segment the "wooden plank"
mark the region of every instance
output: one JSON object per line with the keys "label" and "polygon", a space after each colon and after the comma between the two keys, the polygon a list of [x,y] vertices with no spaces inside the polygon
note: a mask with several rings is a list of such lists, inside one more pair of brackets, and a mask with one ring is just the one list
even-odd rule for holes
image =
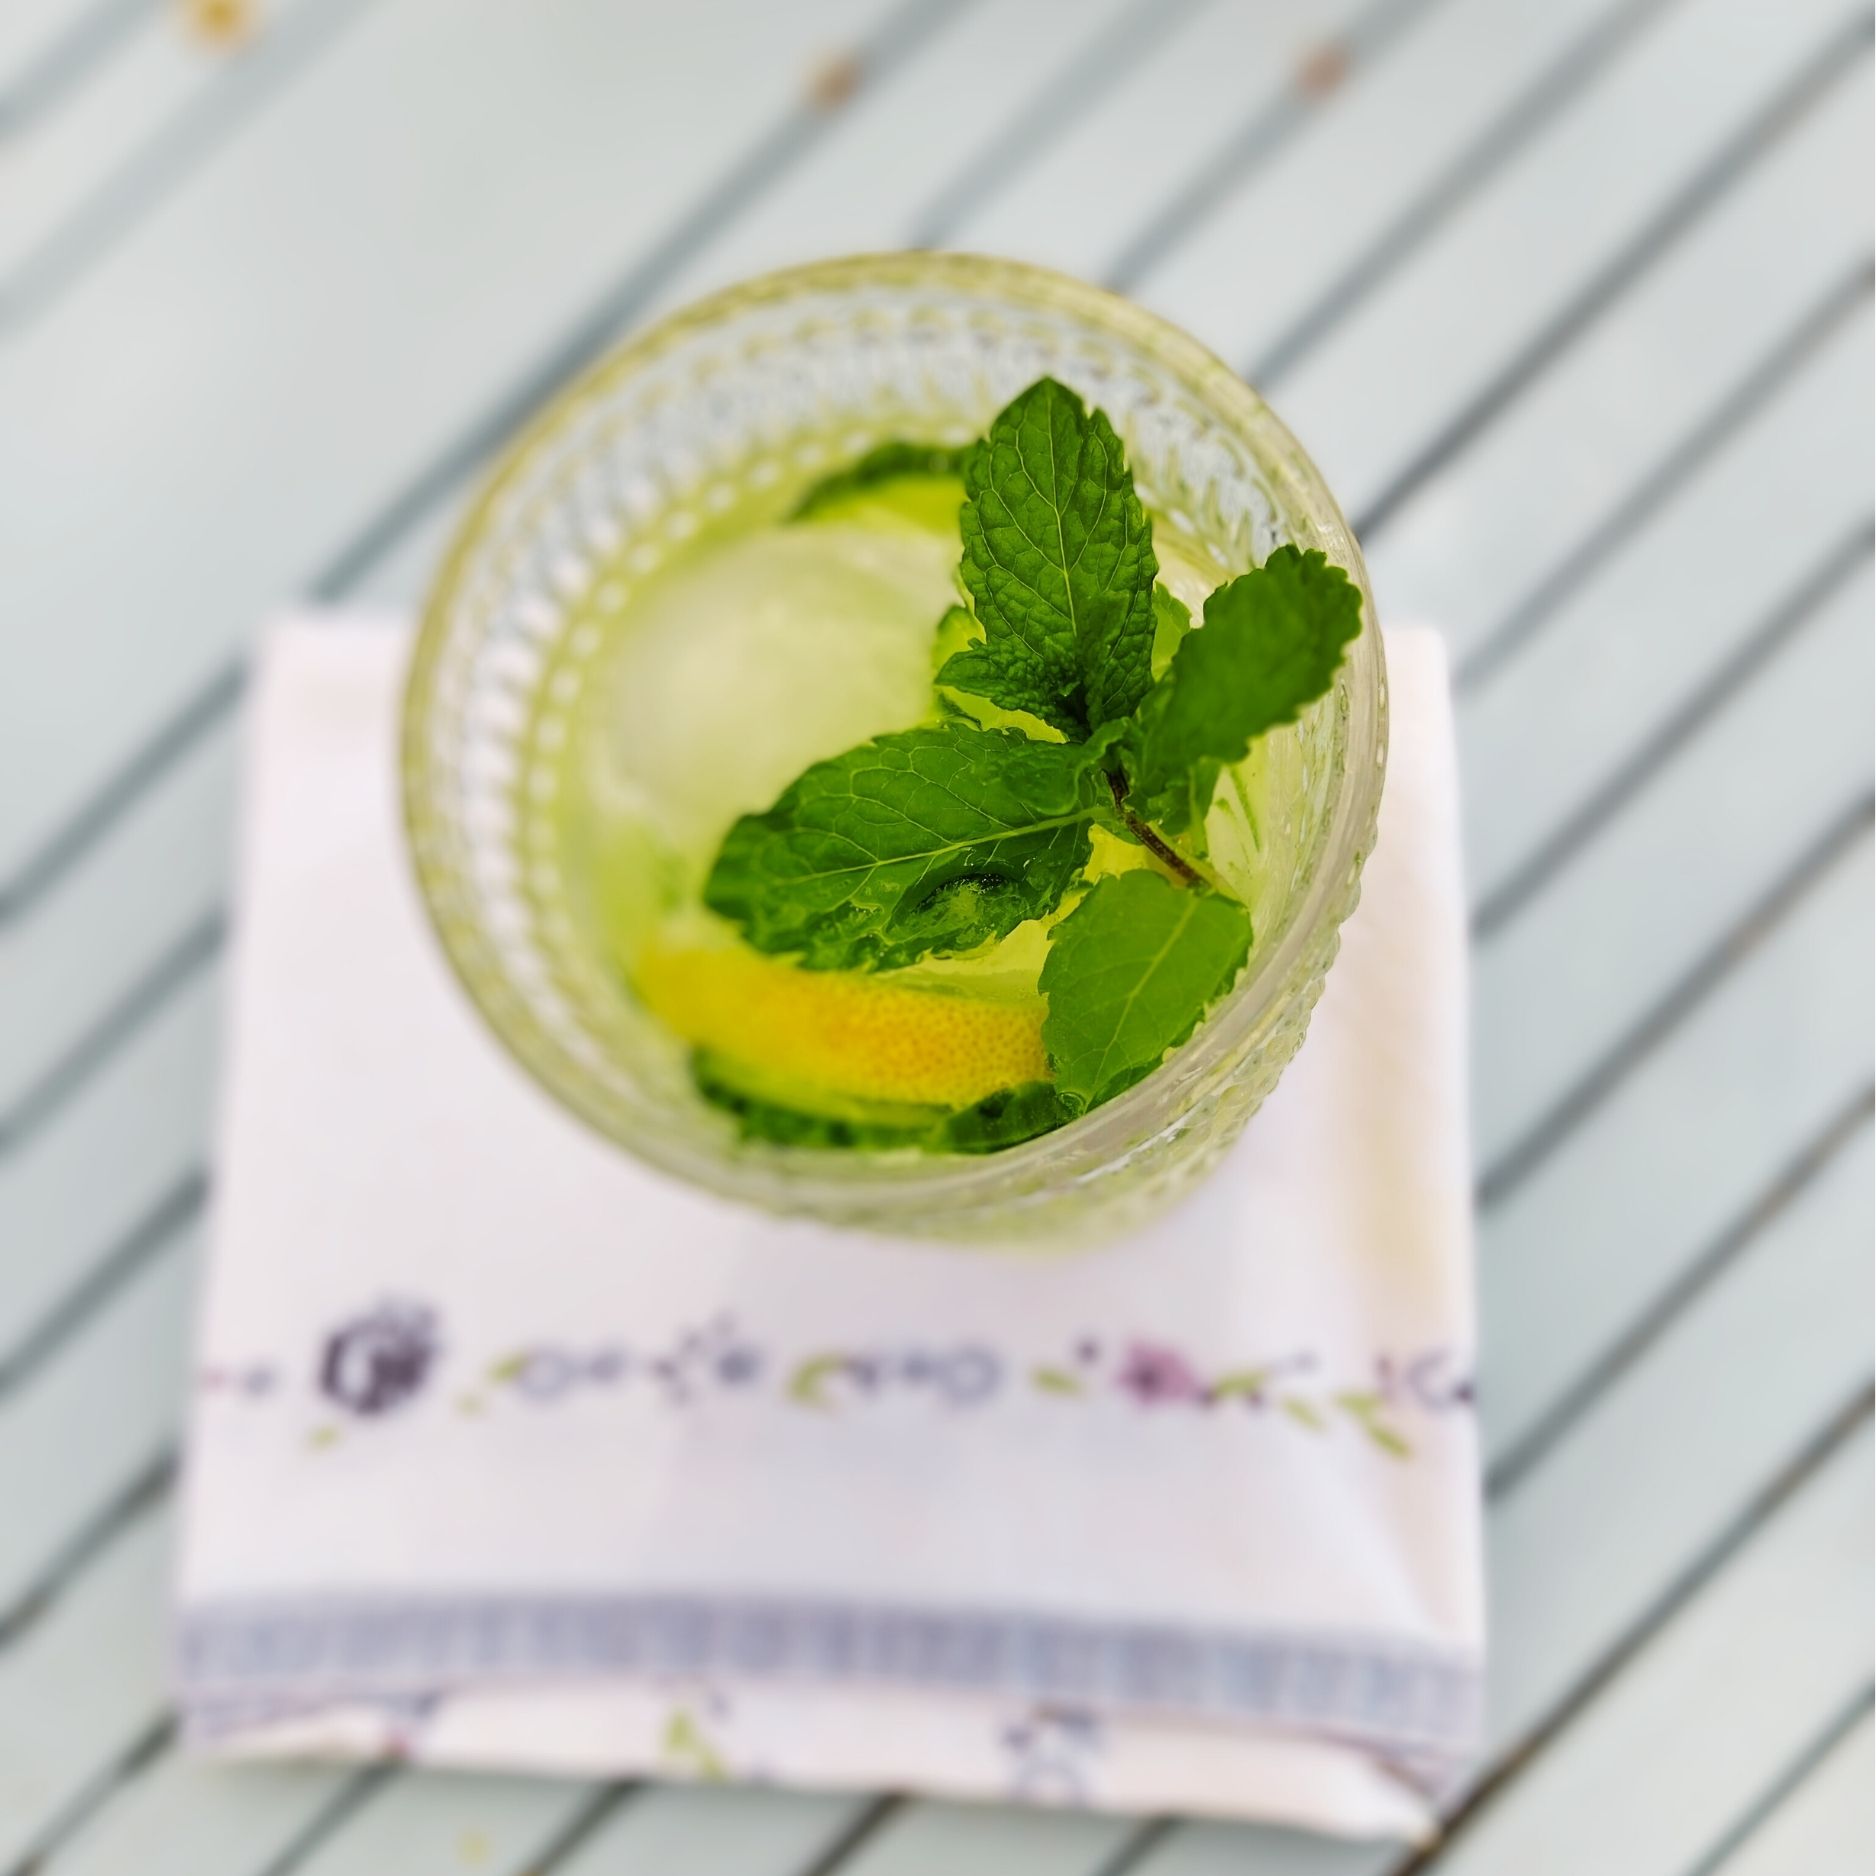
{"label": "wooden plank", "polygon": [[[870,1800],[842,1794],[793,1792],[755,1787],[664,1786],[639,1789],[568,1857],[551,1865],[553,1876],[639,1876],[639,1872],[683,1872],[685,1876],[777,1876],[815,1866],[840,1844],[869,1806]],[[357,1876],[377,1876],[361,1863]]]}
{"label": "wooden plank", "polygon": [[1489,1463],[1500,1463],[1534,1434],[1625,1334],[1730,1236],[1866,1092],[1871,1082],[1870,904],[1876,885],[1867,841],[1837,864],[1674,1038],[1598,1108],[1576,1137],[1481,1220],[1480,1297],[1485,1322],[1479,1387]]}
{"label": "wooden plank", "polygon": [[24,1340],[45,1324],[76,1288],[95,1275],[202,1161],[208,1132],[219,1023],[219,980],[205,970],[161,1008],[100,1074],[0,1167],[0,1378],[6,1374]]}
{"label": "wooden plank", "polygon": [[[281,592],[303,580],[462,426],[464,414],[540,358],[567,321],[760,148],[772,173],[813,126],[800,101],[815,60],[896,17],[888,0],[823,0],[807,22],[796,8],[739,9],[728,31],[720,5],[640,10],[569,0],[518,10],[500,0],[402,0],[372,10],[244,134],[241,163],[218,163],[76,286],[58,312],[0,352],[0,527],[14,613],[59,624],[25,637],[0,719],[0,880],[107,775],[113,763],[208,680]],[[99,668],[113,681],[87,688],[82,712],[27,710],[19,700],[62,696]],[[289,449],[293,500],[279,499],[284,449]],[[175,474],[177,439],[187,437],[189,474]]]}
{"label": "wooden plank", "polygon": [[0,81],[10,88],[20,72],[38,61],[53,43],[72,29],[75,20],[85,9],[75,0],[14,0],[0,15]]}
{"label": "wooden plank", "polygon": [[1116,253],[1155,218],[1165,200],[1245,123],[1268,111],[1291,89],[1298,68],[1318,45],[1344,31],[1359,9],[1351,0],[1325,6],[1302,0],[1218,0],[1195,15],[1166,20],[1107,94],[1014,178],[1004,177],[990,196],[924,205],[915,236],[981,252],[1008,253],[1093,279],[1104,274]]}
{"label": "wooden plank", "polygon": [[[1157,17],[1176,23],[1189,0],[1170,10],[1113,0],[1075,11],[1071,25],[1055,0],[1005,0],[1004,5],[972,7],[905,67],[862,91],[793,170],[677,267],[637,312],[647,322],[707,292],[768,269],[821,255],[895,248],[912,241],[931,204],[943,198],[962,175],[1020,136],[1045,105],[1073,81],[1077,95],[1057,105],[1063,111],[1082,106],[1081,88],[1095,88],[1103,61],[1125,50],[1127,38]],[[386,560],[371,563],[356,589],[373,601],[419,599],[444,546],[488,465],[464,461],[450,488],[397,540]],[[1237,83],[1255,97],[1280,78],[1261,69],[1237,73]]]}
{"label": "wooden plank", "polygon": [[293,75],[331,31],[343,28],[353,0],[270,0],[249,40],[221,47],[189,29],[182,7],[172,5],[140,13],[118,37],[109,57],[20,140],[9,166],[9,187],[0,198],[0,330],[44,313],[44,299],[101,240],[120,239],[182,176],[208,156],[239,122],[245,107]]}
{"label": "wooden plank", "polygon": [[[360,1774],[356,1767],[311,1764],[214,1767],[172,1748],[141,1775],[104,1798],[67,1845],[47,1865],[60,1876],[106,1876],[106,1872],[138,1872],[138,1876],[252,1876],[271,1867],[284,1846],[340,1808]],[[417,1876],[423,1865],[378,1865],[379,1876]],[[160,1604],[142,1610],[146,1627],[160,1628]],[[427,1867],[442,1870],[452,1867],[440,1860]],[[474,1865],[465,1865],[464,1876],[473,1876]],[[498,1863],[492,1871],[507,1876]]]}
{"label": "wooden plank", "polygon": [[1445,1876],[1478,1876],[1515,1869],[1522,1876],[1572,1876],[1590,1868],[1605,1876],[1690,1868],[1735,1814],[1740,1796],[1772,1778],[1826,1718],[1866,1684],[1876,1631],[1872,1621],[1871,1443],[1866,1423],[1745,1546],[1727,1569],[1658,1633],[1638,1660],[1469,1826],[1434,1866]]}
{"label": "wooden plank", "polygon": [[1027,1876],[1087,1876],[1107,1863],[1137,1828],[1130,1820],[1109,1815],[1041,1811],[1002,1805],[962,1805],[927,1802],[909,1805],[896,1812],[848,1858],[837,1864],[842,1876],[948,1876],[952,1871],[994,1870]]}
{"label": "wooden plank", "polygon": [[[1490,1168],[1536,1127],[1559,1095],[1589,1071],[1753,905],[1767,885],[1868,787],[1867,689],[1871,670],[1869,573],[1866,563],[1746,691],[1723,706],[1691,737],[1682,755],[1613,814],[1592,845],[1575,856],[1478,958],[1475,978],[1477,1127],[1480,1163]],[[1491,776],[1474,774],[1472,788],[1490,787]]]}
{"label": "wooden plank", "polygon": [[[179,118],[227,69],[231,51],[220,51],[184,30],[179,9],[165,8],[141,15],[121,37],[110,60],[54,114],[42,122],[9,153],[7,190],[0,197],[0,303],[8,299],[20,264],[111,177],[158,128]],[[286,0],[289,8],[306,0]]]}
{"label": "wooden plank", "polygon": [[133,993],[140,979],[212,911],[227,877],[231,858],[238,750],[235,735],[227,733],[203,739],[159,787],[146,794],[56,895],[18,926],[0,926],[0,1111],[10,1123],[27,1097],[107,1010]]}
{"label": "wooden plank", "polygon": [[370,565],[346,600],[372,609],[393,608],[412,616],[420,612],[440,563],[486,466],[478,461],[473,471],[462,476],[449,494],[400,533],[393,547]]}
{"label": "wooden plank", "polygon": [[[544,1861],[543,1851],[579,1823],[603,1788],[539,1779],[405,1772],[392,1775],[302,1860],[291,1860],[296,1876],[382,1876],[386,1871],[483,1870],[503,1876],[552,1868],[556,1876],[611,1876],[611,1872],[681,1870],[692,1876],[770,1876],[804,1866],[842,1839],[873,1801],[855,1796],[743,1787],[651,1785],[630,1792],[560,1859]],[[172,1752],[142,1779],[113,1798],[52,1867],[59,1876],[151,1876],[151,1845],[162,1846],[161,1870],[181,1876],[246,1876],[275,1867],[283,1847],[310,1833],[357,1773],[355,1768],[209,1767]]]}
{"label": "wooden plank", "polygon": [[1816,58],[1827,35],[1862,17],[1837,0],[1799,0],[1771,10],[1747,0],[1710,0],[1664,14],[1604,79],[1486,184],[1470,202],[1283,380],[1278,405],[1354,516],[1362,517],[1459,409],[1527,346],[1566,301],[1625,249]]}
{"label": "wooden plank", "polygon": [[[1202,0],[1196,11],[1185,0],[1177,7],[1130,8],[1090,41],[1082,21],[1053,58],[1032,62],[1043,72],[1066,51],[1077,55],[1046,84],[1025,68],[1032,108],[962,157],[958,122],[960,98],[973,99],[1008,58],[1010,38],[1025,26],[1015,8],[974,16],[936,43],[905,79],[861,98],[844,121],[786,182],[700,252],[645,308],[648,318],[734,279],[807,255],[942,240],[949,246],[988,252],[1013,252],[1092,278],[1102,271],[1135,202],[1144,216],[1229,126],[1279,106],[1290,94],[1301,49],[1352,25],[1363,13],[1358,0],[1311,5],[1289,0]],[[452,514],[427,518],[420,539],[400,543],[390,564],[372,568],[360,589],[374,599],[412,600],[420,591],[475,478],[468,472],[443,504]],[[1043,105],[1067,116],[1070,103],[1055,96],[1062,78],[1076,79],[1075,111],[1033,158],[1022,134]],[[1150,48],[1117,75],[1107,68],[1145,24]],[[1064,193],[1056,151],[1072,147],[1071,174],[1086,160],[1094,169]],[[905,168],[927,143],[936,152],[928,177]],[[1031,167],[1053,178],[1040,192],[1027,187]],[[1062,38],[1060,10],[1046,13],[1040,24]],[[878,175],[906,178],[895,194],[878,188]],[[918,127],[933,110],[940,113],[926,139]],[[1159,126],[1152,139],[1138,137],[1142,121]],[[1009,144],[1014,171],[995,166]],[[1012,195],[1022,203],[1012,216],[1003,206]]]}
{"label": "wooden plank", "polygon": [[123,0],[11,0],[0,12],[0,135],[12,129],[30,100],[22,94],[52,66],[69,59],[76,44],[100,38],[108,45],[125,26],[161,0],[136,0],[128,7]]}
{"label": "wooden plank", "polygon": [[[295,1876],[387,1876],[388,1872],[487,1871],[496,1876],[537,1867],[537,1856],[557,1840],[592,1797],[592,1788],[566,1780],[428,1773],[395,1777],[375,1791],[340,1829],[295,1866]],[[195,1841],[199,1832],[184,1818],[181,1843],[170,1842],[176,1870],[208,1876],[216,1869],[241,1876],[264,1863],[268,1838],[251,1833],[244,1861],[205,1865]],[[100,1871],[129,1865],[94,1860],[88,1867]],[[277,1834],[279,1816],[266,1820]]]}
{"label": "wooden plank", "polygon": [[0,1523],[0,1619],[10,1615],[87,1522],[159,1459],[172,1443],[184,1390],[185,1326],[196,1233],[192,1230],[132,1274],[103,1310],[80,1324],[53,1358],[0,1401],[0,1501],[9,1509]]}
{"label": "wooden plank", "polygon": [[[1594,1666],[1640,1624],[1760,1490],[1867,1378],[1871,1365],[1869,1236],[1872,1157],[1868,1130],[1777,1223],[1725,1283],[1704,1294],[1669,1329],[1649,1359],[1619,1377],[1588,1411],[1574,1436],[1494,1507],[1487,1526],[1492,1634],[1487,1705],[1493,1760],[1512,1754]],[[1239,1827],[1203,1824],[1181,1827],[1137,1864],[1133,1876],[1381,1876],[1400,1861],[1397,1849],[1344,1845]]]}
{"label": "wooden plank", "polygon": [[[1552,618],[1466,699],[1462,715],[1464,771],[1479,782],[1464,798],[1467,862],[1476,900],[1490,899],[1574,815],[1686,696],[1740,653],[1873,510],[1867,413],[1872,401],[1871,323],[1867,304],[1754,423],[1680,490],[1654,523],[1599,565]],[[1782,504],[1775,525],[1767,525],[1767,487],[1806,488],[1807,498]]]}
{"label": "wooden plank", "polygon": [[1588,1410],[1576,1433],[1495,1508],[1487,1543],[1494,1602],[1494,1640],[1488,1706],[1497,1738],[1510,1742],[1529,1733],[1593,1660],[1606,1652],[1869,1375],[1871,1276],[1864,1250],[1870,1220],[1871,1146],[1867,1128],[1761,1239],[1727,1282],[1702,1295],[1666,1333],[1650,1359],[1621,1375]]}
{"label": "wooden plank", "polygon": [[161,1625],[152,1619],[164,1593],[168,1566],[169,1518],[148,1514],[0,1660],[0,1869],[11,1870],[108,1776],[110,1764],[146,1734],[159,1708],[166,1662]]}
{"label": "wooden plank", "polygon": [[[1666,454],[1869,251],[1871,206],[1867,153],[1872,135],[1868,62],[1832,92],[1629,294],[1618,315],[1599,324],[1466,453],[1418,492],[1371,544],[1371,572],[1388,612],[1437,619],[1462,656]],[[1867,491],[1867,465],[1845,485]],[[1711,538],[1739,539],[1715,526]]]}
{"label": "wooden plank", "polygon": [[[895,81],[859,98],[837,127],[780,183],[672,275],[645,307],[652,319],[702,294],[772,268],[818,257],[905,245],[928,204],[981,154],[1002,144],[1081,61],[1143,13],[1138,0],[1104,0],[1065,11],[1057,0],[1001,0],[972,8]],[[1255,65],[1239,77],[1255,93],[1268,79]]]}
{"label": "wooden plank", "polygon": [[[1603,30],[1632,10],[1632,0],[1567,0],[1540,8],[1507,8],[1498,0],[1445,0],[1378,60],[1353,72],[1311,126],[1267,169],[1253,173],[1130,289],[1199,336],[1270,391],[1277,384],[1253,368],[1337,280],[1368,260],[1411,204],[1432,190],[1512,101],[1538,83],[1579,37]],[[1132,234],[1108,228],[1095,265],[1105,274]]]}
{"label": "wooden plank", "polygon": [[1876,1740],[1868,1714],[1841,1737],[1811,1774],[1736,1851],[1713,1869],[1712,1876],[1864,1876],[1876,1859],[1871,1823],[1875,1782],[1871,1772]]}

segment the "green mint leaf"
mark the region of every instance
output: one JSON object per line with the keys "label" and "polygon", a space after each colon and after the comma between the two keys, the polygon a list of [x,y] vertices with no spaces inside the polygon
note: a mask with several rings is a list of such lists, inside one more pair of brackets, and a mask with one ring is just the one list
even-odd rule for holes
{"label": "green mint leaf", "polygon": [[1003,708],[980,694],[953,689],[942,675],[952,658],[982,642],[982,628],[967,608],[954,604],[942,615],[934,638],[934,683],[939,713],[946,718],[970,723],[981,728],[1010,728],[1040,740],[1062,742],[1062,732],[1031,712]]}
{"label": "green mint leaf", "polygon": [[743,816],[727,836],[703,891],[706,905],[738,926],[749,943],[766,953],[795,954],[811,969],[892,968],[925,956],[967,952],[1054,908],[1089,860],[1089,823],[1104,806],[1107,787],[1079,747],[951,722],[887,735],[808,769],[763,814]]}
{"label": "green mint leaf", "polygon": [[1153,593],[1157,569],[1149,522],[1136,493],[1119,438],[1105,413],[1087,410],[1074,391],[1044,377],[1002,410],[965,462],[962,578],[984,630],[983,641],[948,660],[940,681],[1008,709],[1033,713],[1071,736],[1131,713],[1148,690],[1155,623]]}
{"label": "green mint leaf", "polygon": [[[853,463],[813,484],[789,515],[791,521],[834,518],[837,511],[845,510],[855,498],[879,491],[885,484],[906,481],[957,480],[961,475],[969,447],[891,440],[875,447]],[[944,492],[945,520],[955,522],[957,501]],[[919,503],[920,514],[926,504]]]}
{"label": "green mint leaf", "polygon": [[1177,886],[1156,873],[1142,870],[1104,878],[1054,930],[1039,984],[1049,1003],[1042,1034],[1060,1091],[1089,1105],[1105,1101],[1146,1075],[1191,1035],[1210,1005],[1228,989],[1246,960],[1252,936],[1246,908],[1210,890]]}
{"label": "green mint leaf", "polygon": [[1345,647],[1361,630],[1360,589],[1321,553],[1285,546],[1272,553],[1264,565],[1215,590],[1204,605],[1203,626],[1184,637],[1165,672],[1140,707],[1123,752],[1137,811],[1165,832],[1178,834],[1202,822],[1222,765],[1241,760],[1257,736],[1290,720],[1330,688]]}
{"label": "green mint leaf", "polygon": [[1049,1082],[1033,1082],[993,1094],[947,1117],[934,1143],[957,1153],[984,1153],[997,1151],[1054,1130],[1079,1115],[1080,1104],[1068,1098]]}

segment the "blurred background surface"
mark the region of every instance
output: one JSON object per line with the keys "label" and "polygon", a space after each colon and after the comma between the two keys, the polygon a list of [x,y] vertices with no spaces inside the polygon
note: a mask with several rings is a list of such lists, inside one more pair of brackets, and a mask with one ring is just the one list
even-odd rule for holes
{"label": "blurred background surface", "polygon": [[1384,618],[1426,617],[1447,632],[1457,674],[1477,952],[1475,1057],[1494,1652],[1490,1755],[1437,1870],[1823,1876],[1870,1869],[1871,871],[1871,18],[1847,0],[862,0],[5,0],[0,7],[0,1575],[0,1873],[379,1876],[388,1871],[1063,1876],[1381,1876],[1414,1860],[1268,1832],[754,1791],[621,1789],[326,1768],[210,1773],[177,1756],[164,1714],[161,1606],[189,1286],[204,1204],[245,647],[269,608],[295,598],[409,608],[487,458],[542,396],[621,335],[714,285],[809,256],[920,243],[1011,253],[1111,285],[1188,327],[1262,387],[1337,488],[1364,541]]}

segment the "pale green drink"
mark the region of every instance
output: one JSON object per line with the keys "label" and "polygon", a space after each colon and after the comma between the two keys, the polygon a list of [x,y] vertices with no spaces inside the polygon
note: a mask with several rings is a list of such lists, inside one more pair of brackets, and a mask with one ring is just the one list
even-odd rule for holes
{"label": "pale green drink", "polygon": [[[1049,726],[961,698],[934,682],[958,630],[939,623],[958,600],[960,479],[950,474],[894,477],[821,503],[809,517],[792,518],[802,491],[774,489],[716,516],[663,564],[602,567],[575,607],[571,631],[604,637],[580,706],[564,715],[546,708],[559,786],[530,805],[523,842],[552,856],[555,887],[645,1019],[635,1044],[665,1053],[673,1076],[690,1067],[703,1090],[767,1139],[876,1151],[958,1150],[942,1123],[1007,1088],[1049,1079],[1037,982],[1058,910],[962,957],[932,957],[902,969],[864,973],[809,971],[758,954],[702,902],[711,863],[737,817],[762,812],[803,769],[877,736],[943,720],[957,709],[1058,742]],[[1207,876],[1257,915],[1261,880],[1295,860],[1262,847],[1300,819],[1284,810],[1282,788],[1301,786],[1295,737],[1266,736],[1222,779],[1199,841]],[[1160,584],[1197,616],[1218,576],[1161,516],[1154,519]],[[1157,865],[1147,850],[1095,830],[1086,879]],[[1162,633],[1153,668],[1163,672],[1177,639]]]}

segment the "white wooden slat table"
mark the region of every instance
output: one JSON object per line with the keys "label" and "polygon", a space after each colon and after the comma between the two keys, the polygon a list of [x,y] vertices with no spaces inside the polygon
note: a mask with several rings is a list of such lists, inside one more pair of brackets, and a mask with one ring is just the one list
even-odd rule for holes
{"label": "white wooden slat table", "polygon": [[219,64],[206,62],[160,11],[123,2],[118,13],[99,23],[92,76],[80,87],[65,81],[72,95],[58,110],[44,109],[45,81],[38,82],[41,122],[20,142],[15,179],[0,206],[0,330],[21,330],[36,320],[131,228],[237,135],[243,124],[321,52],[370,0],[276,0],[269,32]]}
{"label": "white wooden slat table", "polygon": [[1870,1379],[1870,36],[1867,9],[1838,0],[1101,0],[819,0],[805,8],[278,0],[246,60],[221,65],[153,1],[14,0],[0,21],[0,283],[24,247],[83,259],[0,327],[0,582],[11,682],[0,694],[0,1565],[0,1873],[504,1871],[866,1872],[1387,1872],[1402,1855],[1261,1831],[833,1796],[298,1768],[216,1772],[175,1753],[164,1720],[160,1601],[189,1269],[203,1199],[242,648],[265,606],[305,586],[407,606],[487,452],[530,401],[614,334],[728,277],[810,254],[923,240],[1024,253],[1127,288],[1255,369],[1358,514],[1385,614],[1436,617],[1456,649],[1475,917],[1485,1414],[1495,1624],[1490,1756],[1432,1867],[1759,1872],[1869,1867],[1867,1429]]}
{"label": "white wooden slat table", "polygon": [[1792,1870],[1815,1872],[1820,1876],[1853,1876],[1866,1864],[1868,1835],[1867,1768],[1874,1747],[1867,1693],[1841,1729],[1832,1726],[1822,1742],[1822,1754],[1814,1763],[1808,1755],[1793,1768],[1793,1777],[1768,1793],[1763,1828],[1756,1813],[1745,1821],[1749,1833],[1737,1847],[1726,1845],[1719,1860],[1709,1863],[1714,1876],[1777,1876]]}
{"label": "white wooden slat table", "polygon": [[0,136],[20,135],[33,118],[48,111],[111,55],[156,7],[157,0],[92,0],[92,4],[75,6],[68,0],[18,0],[0,15]]}
{"label": "white wooden slat table", "polygon": [[[1518,1788],[1493,1805],[1447,1864],[1457,1876],[1514,1869],[1549,1876],[1592,1868],[1612,1872],[1694,1867],[1733,1817],[1738,1798],[1764,1770],[1802,1752],[1820,1714],[1832,1712],[1867,1685],[1871,1648],[1871,1450],[1867,1427],[1843,1444],[1747,1542],[1725,1572],[1705,1585],[1663,1627],[1643,1659],[1596,1703],[1597,1722],[1557,1741]],[[1629,1767],[1646,1762],[1656,1802],[1612,1816],[1599,1800]],[[1755,1693],[1743,1707],[1728,1696],[1744,1681]]]}

